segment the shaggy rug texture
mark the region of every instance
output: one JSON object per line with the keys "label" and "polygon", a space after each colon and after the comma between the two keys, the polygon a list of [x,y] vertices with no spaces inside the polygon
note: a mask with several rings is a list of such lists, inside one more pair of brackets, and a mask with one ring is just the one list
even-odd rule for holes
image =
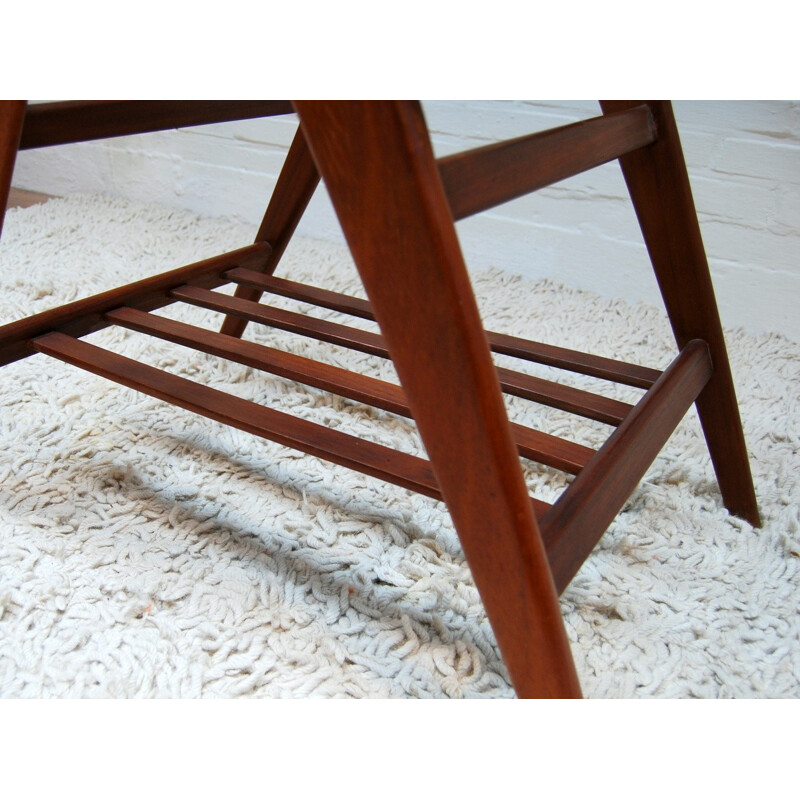
{"label": "shaggy rug texture", "polygon": [[[503,698],[514,694],[445,505],[217,424],[38,354],[0,370],[0,697],[209,698],[214,697]],[[799,577],[800,345],[778,335],[755,336],[730,329],[727,336],[764,526],[758,531],[723,509],[695,413],[690,412],[561,599],[562,611],[584,692],[589,698],[800,697]],[[8,213],[0,247],[0,324],[248,243],[254,231],[229,222],[97,196],[78,196]],[[533,282],[495,270],[472,276],[487,327],[663,368],[675,353],[663,310],[609,300],[547,281]],[[87,340],[183,376],[410,453],[425,455],[412,422],[136,333],[110,327]],[[323,242],[297,239],[290,247],[277,274],[351,293],[363,292],[346,249]],[[251,324],[245,337],[387,380],[397,380],[389,362]],[[510,397],[509,414],[520,422],[596,447],[611,432],[605,426]],[[552,503],[567,483],[564,474],[524,462],[530,493]],[[633,401],[641,392],[559,372],[563,381]],[[158,313],[217,327],[219,314],[173,306]],[[312,309],[315,315],[375,329],[371,324]],[[549,370],[514,361],[515,368],[549,377]],[[308,311],[308,307],[275,297],[277,306]]]}

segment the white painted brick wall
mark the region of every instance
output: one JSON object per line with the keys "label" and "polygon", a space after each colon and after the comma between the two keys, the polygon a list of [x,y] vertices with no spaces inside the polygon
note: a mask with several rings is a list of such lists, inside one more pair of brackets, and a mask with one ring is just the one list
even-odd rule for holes
{"label": "white painted brick wall", "polygon": [[[800,103],[784,101],[677,101],[675,109],[724,324],[758,331],[775,330],[800,340]],[[16,187],[62,195],[78,191],[99,191],[191,210],[208,216],[228,216],[257,226],[297,124],[293,116],[266,120],[252,120],[20,153],[15,175]],[[636,301],[659,302],[657,288],[618,166],[615,162],[457,224],[468,265],[475,269],[493,266],[532,277],[550,277],[570,285]],[[423,103],[436,153],[440,155],[597,115],[596,102],[431,101]],[[319,190],[299,230],[302,234],[341,242],[341,232],[324,190]]]}

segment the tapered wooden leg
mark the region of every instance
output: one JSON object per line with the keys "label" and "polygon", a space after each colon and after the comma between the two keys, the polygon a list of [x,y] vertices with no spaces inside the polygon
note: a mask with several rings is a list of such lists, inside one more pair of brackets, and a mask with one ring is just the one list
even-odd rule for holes
{"label": "tapered wooden leg", "polygon": [[316,162],[331,197],[424,442],[514,686],[520,697],[576,697],[580,692],[554,586],[512,438],[498,382],[419,105],[407,102],[303,102],[295,104]]}
{"label": "tapered wooden leg", "polygon": [[[678,345],[681,349],[692,339],[703,339],[709,346],[714,368],[713,376],[695,402],[725,505],[732,513],[759,527],[760,519],[731,371],[707,261],[681,146],[671,104],[665,101],[651,101],[650,106],[657,128],[657,142],[619,158]],[[643,101],[601,101],[602,110],[607,113],[635,106]]]}
{"label": "tapered wooden leg", "polygon": [[0,100],[0,233],[1,233],[11,185],[16,157],[24,120],[26,105],[26,101]]}
{"label": "tapered wooden leg", "polygon": [[[268,242],[273,248],[262,270],[268,274],[273,274],[319,182],[319,175],[301,130],[298,128],[256,237],[256,242]],[[226,316],[220,332],[240,338],[248,324],[245,320],[231,316]],[[257,302],[263,293],[259,290],[239,285],[234,296]]]}

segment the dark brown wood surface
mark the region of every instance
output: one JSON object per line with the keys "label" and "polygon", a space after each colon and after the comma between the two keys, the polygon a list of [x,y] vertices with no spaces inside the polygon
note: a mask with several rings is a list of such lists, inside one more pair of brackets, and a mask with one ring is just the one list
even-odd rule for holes
{"label": "dark brown wood surface", "polygon": [[24,119],[26,105],[25,101],[9,100],[0,100],[0,234],[1,234],[11,186],[18,147]]}
{"label": "dark brown wood surface", "polygon": [[294,103],[319,170],[328,189],[427,450],[516,691],[521,697],[578,697],[580,691],[545,551],[526,490],[497,378],[454,229],[451,213],[418,104],[406,102],[302,102]]}
{"label": "dark brown wood surface", "polygon": [[204,279],[207,286],[218,286],[226,281],[218,276],[233,265],[260,265],[271,251],[267,243],[256,243],[240,249],[157,275],[49,310],[0,327],[0,366],[31,355],[36,352],[29,340],[46,333],[57,330],[75,336],[81,336],[104,327],[109,323],[102,317],[106,312],[123,305],[132,305],[149,311],[176,301],[166,294],[171,288],[188,280],[198,281]]}
{"label": "dark brown wood surface", "polygon": [[[710,273],[673,111],[670,102],[649,101],[659,137],[653,145],[622,157],[620,163],[646,243],[678,347],[682,349],[693,338],[708,342],[715,373],[696,403],[724,503],[730,512],[759,527],[760,519],[728,356]],[[638,104],[643,101],[602,101],[603,112],[611,114]]]}
{"label": "dark brown wood surface", "polygon": [[[298,127],[256,237],[256,241],[269,243],[272,248],[270,258],[260,267],[259,272],[271,274],[276,268],[320,181],[320,177],[312,158],[302,131]],[[223,322],[220,332],[233,336],[241,336],[247,324],[246,317],[228,316]],[[234,296],[245,300],[258,301],[263,293],[260,289],[238,285]]]}
{"label": "dark brown wood surface", "polygon": [[[341,102],[301,101],[295,103],[301,122],[254,245],[0,327],[0,365],[39,351],[224,423],[446,501],[516,691],[522,697],[575,697],[581,695],[557,600],[687,410],[695,400],[726,507],[757,526],[759,517],[727,353],[671,104],[663,101],[602,101],[604,117],[435,160],[419,104],[399,101]],[[679,348],[679,355],[664,372],[483,330],[453,225],[457,220],[619,156]],[[109,324],[122,325],[416,419],[430,462],[269,409],[73,339]],[[84,101],[28,107],[22,101],[0,101],[0,210],[4,211],[18,145],[29,147],[293,111],[287,101]],[[270,277],[323,175],[370,301]],[[400,387],[239,339],[248,319],[392,359],[402,383]],[[509,423],[500,389],[618,426],[599,452]],[[489,350],[648,389],[636,407],[493,365]],[[527,497],[518,454],[578,475],[554,506]],[[379,322],[381,335],[256,303],[264,290]],[[219,334],[146,313],[180,299],[228,315]],[[231,280],[238,282],[235,298],[209,291]]]}
{"label": "dark brown wood surface", "polygon": [[[486,331],[490,347],[495,352],[527,360],[640,388],[649,388],[661,374],[659,370],[631,364],[548,344],[528,340],[508,334]],[[225,277],[235,282],[267,292],[337,311],[368,320],[375,320],[370,303],[366,300],[275,276],[262,274],[246,268],[237,268],[226,272]]]}
{"label": "dark brown wood surface", "polygon": [[[36,339],[32,342],[37,351],[131,388],[227,425],[372,476],[436,499],[441,499],[441,493],[428,461],[252,402],[128,358],[61,333],[50,333]],[[531,497],[530,504],[533,513],[541,515],[550,509],[550,505]]]}
{"label": "dark brown wood surface", "polygon": [[586,559],[680,421],[712,375],[712,364],[706,343],[695,339],[689,343],[606,442],[541,521],[542,536],[551,555],[551,565],[555,582],[559,592],[563,590]]}
{"label": "dark brown wood surface", "polygon": [[32,104],[28,106],[19,149],[28,149],[192,126],[243,119],[293,113],[290,101],[236,100],[205,100],[197,101],[175,100],[81,100]]}
{"label": "dark brown wood surface", "polygon": [[[230,360],[357,401],[407,417],[412,416],[402,387],[317,361],[183,323],[131,308],[120,308],[106,314],[107,321]],[[512,432],[521,456],[572,474],[578,473],[594,454],[592,449],[551,435],[512,423]]]}
{"label": "dark brown wood surface", "polygon": [[[384,358],[390,358],[389,349],[382,335],[321,319],[230,296],[195,286],[182,286],[171,291],[171,296],[182,301],[288,331]],[[502,389],[507,393],[549,406],[564,410],[611,425],[619,424],[633,406],[626,403],[594,393],[498,366],[497,371]]]}
{"label": "dark brown wood surface", "polygon": [[454,218],[458,220],[542,188],[600,165],[654,141],[655,128],[648,106],[638,105],[604,117],[598,117],[511,140],[492,144],[440,159],[438,163],[441,176]]}
{"label": "dark brown wood surface", "polygon": [[244,431],[275,441],[286,446],[359,471],[436,499],[441,497],[432,468],[427,461],[279,411],[274,410],[167,372],[60,333],[53,333],[34,339],[36,350],[131,388]]}

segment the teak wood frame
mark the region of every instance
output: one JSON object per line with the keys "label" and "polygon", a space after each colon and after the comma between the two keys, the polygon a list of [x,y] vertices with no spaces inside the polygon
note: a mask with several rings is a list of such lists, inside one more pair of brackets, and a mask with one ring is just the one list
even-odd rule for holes
{"label": "teak wood frame", "polygon": [[[708,267],[671,105],[665,101],[605,101],[600,117],[436,160],[420,106],[410,101],[326,102],[321,101],[66,103],[27,107],[23,101],[0,102],[0,209],[4,209],[17,149],[183,125],[296,111],[301,121],[253,245],[0,327],[0,365],[42,352],[200,414],[446,501],[515,690],[520,697],[579,697],[580,689],[558,605],[559,597],[692,403],[696,404],[726,508],[756,526],[760,524],[740,418]],[[620,161],[679,348],[673,363],[661,371],[483,330],[453,222],[613,159]],[[222,393],[85,343],[80,337],[112,323],[188,346],[414,418],[431,461],[404,454]],[[273,276],[279,260],[322,176],[370,299],[366,301]],[[402,386],[396,386],[240,339],[250,320],[393,359]],[[605,422],[616,429],[598,451],[509,423],[501,393],[505,391]],[[635,406],[493,365],[493,351],[646,389]],[[528,497],[519,460],[520,454],[577,476],[553,506]],[[380,335],[259,303],[265,291],[379,322]],[[148,312],[179,300],[226,314],[219,333],[164,319]],[[238,284],[233,298],[212,290],[230,282]]]}

